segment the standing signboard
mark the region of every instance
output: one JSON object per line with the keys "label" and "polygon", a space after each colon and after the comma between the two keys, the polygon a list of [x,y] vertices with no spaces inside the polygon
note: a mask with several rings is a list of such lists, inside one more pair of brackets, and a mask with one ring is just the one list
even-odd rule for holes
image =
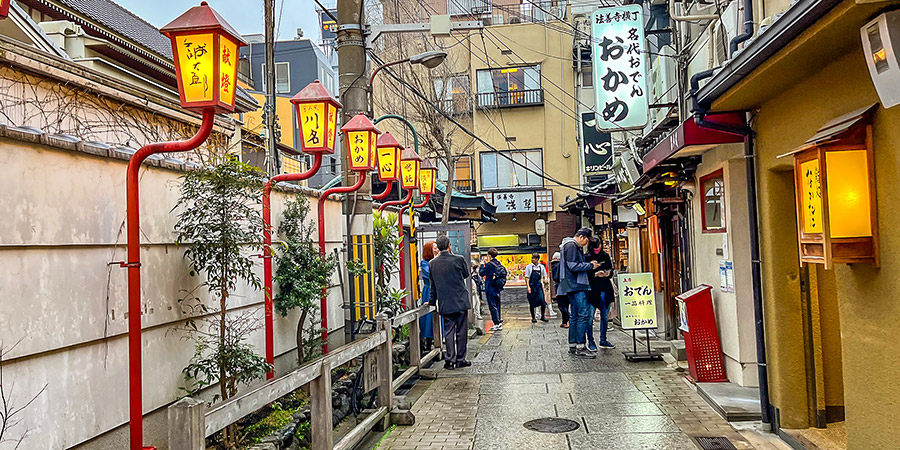
{"label": "standing signboard", "polygon": [[[652,273],[624,273],[617,276],[619,296],[619,309],[623,330],[631,330],[633,339],[633,352],[622,352],[628,361],[645,360],[653,360],[662,358],[660,353],[651,350],[649,329],[656,329],[658,323],[656,309],[655,293],[653,288],[654,282]],[[645,330],[646,336],[646,352],[638,352],[636,330]]]}
{"label": "standing signboard", "polygon": [[596,130],[596,113],[592,112],[586,112],[581,114],[582,124],[582,147],[584,166],[584,174],[588,175],[612,172],[613,168],[613,148],[611,134]]}
{"label": "standing signboard", "polygon": [[642,5],[627,5],[599,9],[591,15],[592,30],[594,89],[596,98],[597,128],[602,131],[615,131],[643,128],[649,121],[649,92],[647,88],[647,76],[646,43],[644,31],[644,14]]}

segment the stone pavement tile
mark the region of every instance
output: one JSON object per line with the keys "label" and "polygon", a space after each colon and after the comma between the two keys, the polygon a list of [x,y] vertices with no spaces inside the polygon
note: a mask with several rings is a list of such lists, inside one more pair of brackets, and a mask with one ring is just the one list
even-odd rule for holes
{"label": "stone pavement tile", "polygon": [[556,409],[553,404],[525,405],[485,405],[483,404],[478,406],[477,415],[479,421],[484,420],[488,421],[497,418],[503,418],[508,420],[521,419],[521,423],[530,420],[545,417],[556,417]]}
{"label": "stone pavement tile", "polygon": [[697,450],[698,448],[689,437],[681,433],[620,433],[603,435],[585,434],[573,434],[568,436],[571,450]]}
{"label": "stone pavement tile", "polygon": [[[577,391],[572,393],[573,403],[644,403],[650,401],[646,395],[638,391],[624,391],[595,390],[593,391]],[[559,390],[554,390],[552,385],[548,385],[551,393],[555,393]]]}
{"label": "stone pavement tile", "polygon": [[517,427],[511,427],[507,426],[494,428],[485,427],[480,425],[476,432],[474,449],[479,450],[536,450],[567,449],[566,434],[560,434],[540,433],[525,429],[521,424]]}
{"label": "stone pavement tile", "polygon": [[642,416],[663,416],[664,414],[656,405],[650,402],[643,403],[577,403],[573,405],[556,405],[557,411],[560,417],[564,417],[575,416],[580,417],[585,416],[607,417]]}
{"label": "stone pavement tile", "polygon": [[503,384],[481,383],[480,388],[480,394],[504,393],[525,395],[536,394],[547,394],[548,392],[547,384],[541,383],[519,384]]}
{"label": "stone pavement tile", "polygon": [[523,395],[515,393],[489,393],[489,394],[480,394],[479,405],[504,404],[538,405],[567,404],[571,405],[573,403],[570,395],[564,393]]}
{"label": "stone pavement tile", "polygon": [[585,416],[584,421],[587,426],[587,433],[592,434],[631,433],[676,433],[682,431],[672,420],[665,416],[627,416],[623,417],[597,416]]}
{"label": "stone pavement tile", "polygon": [[537,373],[541,373],[545,371],[544,361],[521,361],[516,363],[510,362],[507,365],[507,373],[516,374]]}
{"label": "stone pavement tile", "polygon": [[560,382],[560,378],[558,374],[504,374],[502,375],[491,375],[482,377],[481,382],[490,384],[494,383],[511,384],[558,383]]}

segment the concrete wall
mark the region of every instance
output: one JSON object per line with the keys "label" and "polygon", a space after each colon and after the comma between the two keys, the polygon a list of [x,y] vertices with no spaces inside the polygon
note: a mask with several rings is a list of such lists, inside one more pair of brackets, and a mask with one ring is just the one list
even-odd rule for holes
{"label": "concrete wall", "polygon": [[[698,168],[693,186],[689,189],[693,194],[692,202],[693,222],[693,264],[695,285],[706,284],[712,286],[712,295],[728,380],[743,386],[758,386],[752,290],[745,163],[742,144],[720,145],[703,155],[701,164]],[[721,169],[723,171],[725,186],[724,212],[726,232],[704,232],[702,226],[703,200],[700,179]],[[720,261],[732,261],[734,268],[734,292],[724,292],[720,287]]]}
{"label": "concrete wall", "polygon": [[[855,49],[761,106],[758,114],[760,186],[767,334],[773,402],[782,411],[782,424],[787,427],[806,427],[808,423],[800,294],[792,179],[789,160],[774,157],[800,145],[828,120],[878,101],[861,50]],[[900,413],[896,375],[900,367],[895,336],[900,332],[900,309],[896,285],[900,269],[900,257],[894,249],[900,244],[900,235],[892,221],[900,212],[900,198],[895,194],[900,163],[900,108],[878,109],[874,125],[874,143],[881,258],[881,268],[864,265],[838,265],[833,269],[834,283],[818,281],[818,292],[834,290],[839,313],[842,364],[825,363],[825,380],[843,379],[848,448],[892,448],[900,438],[900,426],[896,419]],[[823,349],[835,346],[834,336],[823,339]],[[836,356],[835,350],[826,352],[825,362]],[[831,307],[820,306],[823,315],[830,315]],[[834,319],[826,317],[823,323],[835,323]]]}
{"label": "concrete wall", "polygon": [[[12,436],[27,429],[30,436],[23,448],[59,449],[71,447],[113,430],[127,422],[128,386],[127,368],[126,271],[108,263],[125,259],[125,161],[10,139],[0,139],[0,208],[7,216],[0,223],[0,342],[8,349],[18,342],[6,356],[3,373],[6,383],[15,383],[15,399],[21,403],[46,385],[47,389],[23,414],[22,423]],[[147,166],[142,172],[141,199],[143,242],[144,411],[149,412],[163,408],[182,394],[177,388],[183,385],[181,370],[193,355],[193,344],[173,329],[186,318],[176,300],[199,283],[189,276],[183,250],[173,246],[175,214],[170,211],[179,197],[179,171]],[[229,301],[231,311],[253,311],[262,318],[263,293],[240,284]],[[275,315],[275,352],[280,355],[293,351],[296,314],[285,318]],[[329,250],[340,245],[342,235],[340,202],[328,201],[327,210]],[[330,297],[329,324],[343,326],[342,297],[336,288]],[[146,443],[165,446],[165,427],[148,429]],[[278,223],[287,194],[274,193],[272,216]],[[120,432],[102,448],[125,448],[128,434]],[[259,354],[264,354],[262,329],[248,337]]]}

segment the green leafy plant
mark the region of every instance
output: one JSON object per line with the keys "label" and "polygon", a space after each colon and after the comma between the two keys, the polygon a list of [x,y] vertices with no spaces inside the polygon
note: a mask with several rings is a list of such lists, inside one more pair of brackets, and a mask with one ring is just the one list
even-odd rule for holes
{"label": "green leafy plant", "polygon": [[[310,210],[309,202],[305,196],[299,195],[287,204],[278,231],[284,245],[277,256],[278,266],[274,279],[279,284],[279,292],[273,300],[275,308],[284,317],[297,308],[301,312],[296,328],[296,338],[299,364],[306,362],[317,356],[316,348],[321,345],[319,323],[311,312],[319,307],[319,300],[324,289],[327,289],[336,266],[335,257],[322,256],[312,237],[313,229],[307,221]],[[307,327],[304,331],[304,323]]]}
{"label": "green leafy plant", "polygon": [[392,268],[399,266],[400,254],[400,249],[403,241],[401,237],[397,236],[398,222],[397,214],[390,212],[373,211],[374,237],[373,241],[376,285],[376,296],[378,300],[378,310],[387,309],[394,313],[399,312],[401,303],[407,292],[391,288]]}
{"label": "green leafy plant", "polygon": [[[260,378],[271,368],[246,340],[251,333],[259,328],[260,318],[252,311],[236,314],[228,314],[228,299],[240,281],[258,290],[261,280],[254,272],[254,253],[261,251],[260,238],[264,228],[258,208],[264,173],[255,168],[230,158],[216,165],[190,171],[182,178],[181,195],[174,209],[180,211],[175,228],[177,246],[185,248],[184,257],[189,263],[190,275],[204,278],[198,289],[206,288],[215,305],[208,305],[198,297],[178,299],[185,312],[214,313],[202,319],[204,324],[198,324],[193,316],[185,321],[186,328],[195,342],[195,353],[189,364],[183,371],[189,394],[211,385],[219,383],[219,399],[224,400],[236,394],[239,386]],[[236,427],[232,426],[223,430],[222,440],[226,447],[233,448],[237,443]]]}

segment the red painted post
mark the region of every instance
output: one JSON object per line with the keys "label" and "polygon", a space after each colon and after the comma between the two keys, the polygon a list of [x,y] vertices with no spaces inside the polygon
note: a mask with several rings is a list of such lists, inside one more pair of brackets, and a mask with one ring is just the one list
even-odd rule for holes
{"label": "red painted post", "polygon": [[140,248],[139,172],[142,162],[148,157],[156,153],[179,152],[188,151],[199,147],[208,137],[214,125],[215,113],[213,109],[204,109],[202,116],[202,121],[198,134],[186,141],[151,144],[143,147],[131,157],[127,168],[126,185],[127,207],[126,215],[127,259],[121,266],[127,268],[128,292],[128,329],[130,446],[131,450],[139,450],[151,448],[143,446],[142,425],[142,393],[141,288],[140,269],[141,265]]}
{"label": "red painted post", "polygon": [[[324,205],[329,196],[333,194],[339,194],[352,192],[361,188],[365,182],[369,172],[361,172],[357,173],[358,179],[355,185],[348,187],[336,187],[325,191],[320,197],[318,201],[318,240],[320,251],[320,255],[324,258],[326,254],[325,229],[325,218]],[[327,288],[322,290],[322,295],[320,304],[321,312],[322,339],[323,339],[322,349],[324,354],[328,353],[327,291]]]}
{"label": "red painted post", "polygon": [[380,201],[383,200],[392,192],[392,188],[394,183],[393,181],[388,181],[385,190],[380,194],[374,195],[372,199]]}
{"label": "red painted post", "polygon": [[[273,271],[272,262],[273,254],[272,249],[270,195],[275,183],[286,181],[299,181],[308,179],[315,175],[322,166],[323,153],[315,153],[313,164],[308,171],[302,173],[277,175],[269,180],[263,190],[262,216],[264,224],[264,252],[262,256],[264,261],[265,305],[265,332],[266,360],[269,365],[274,365],[274,334],[273,293]],[[271,380],[274,376],[274,368],[265,376]]]}

